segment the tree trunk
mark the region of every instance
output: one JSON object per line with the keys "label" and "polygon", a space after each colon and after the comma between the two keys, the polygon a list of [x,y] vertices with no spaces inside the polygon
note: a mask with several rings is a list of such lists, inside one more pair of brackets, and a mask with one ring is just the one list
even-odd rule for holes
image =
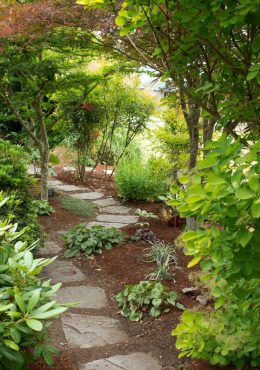
{"label": "tree trunk", "polygon": [[41,156],[41,199],[44,200],[48,201],[48,173],[49,153],[49,147],[44,145],[42,145],[42,148],[40,152]]}
{"label": "tree trunk", "polygon": [[204,118],[203,123],[203,146],[204,150],[203,154],[204,158],[208,151],[206,150],[205,149],[206,143],[210,140],[211,140],[213,135],[215,123],[216,123],[216,119],[214,118]]}

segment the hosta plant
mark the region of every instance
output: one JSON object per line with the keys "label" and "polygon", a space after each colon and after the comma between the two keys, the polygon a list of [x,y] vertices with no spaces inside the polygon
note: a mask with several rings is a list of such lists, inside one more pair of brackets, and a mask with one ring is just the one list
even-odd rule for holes
{"label": "hosta plant", "polygon": [[33,200],[33,207],[34,207],[37,214],[40,215],[51,215],[54,211],[53,207],[46,201],[44,200]]}
{"label": "hosta plant", "polygon": [[165,312],[169,312],[173,305],[178,308],[183,310],[184,306],[177,301],[177,293],[171,290],[167,287],[158,282],[150,281],[142,281],[135,285],[126,285],[122,291],[116,296],[116,300],[118,305],[121,310],[121,315],[128,318],[132,321],[138,321],[142,319],[144,312],[148,312],[150,316],[155,318],[159,316]]}
{"label": "hosta plant", "polygon": [[[41,272],[43,268],[53,262],[55,258],[44,259],[44,258],[35,259],[32,252],[35,245],[28,246],[27,242],[18,241],[20,237],[27,229],[17,232],[17,224],[9,224],[8,221],[0,221],[0,330],[0,368],[4,370],[14,370],[27,369],[27,364],[31,356],[35,359],[42,357],[50,366],[52,363],[52,354],[58,351],[50,345],[46,332],[49,319],[54,318],[67,310],[67,306],[58,303],[51,298],[59,289],[62,284],[56,284],[52,286],[49,281],[40,280],[38,276]],[[5,199],[0,205],[4,207]]]}
{"label": "hosta plant", "polygon": [[67,248],[65,251],[64,256],[68,258],[79,256],[82,251],[85,255],[85,256],[89,258],[93,258],[97,254],[101,254],[104,249],[110,250],[114,246],[120,244],[124,241],[125,235],[119,230],[115,228],[99,226],[94,226],[89,229],[83,225],[79,224],[67,232],[64,237]]}

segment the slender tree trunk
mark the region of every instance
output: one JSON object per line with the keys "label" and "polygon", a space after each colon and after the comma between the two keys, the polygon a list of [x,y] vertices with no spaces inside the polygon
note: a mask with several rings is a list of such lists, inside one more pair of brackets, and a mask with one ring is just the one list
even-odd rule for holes
{"label": "slender tree trunk", "polygon": [[41,157],[41,199],[44,200],[48,201],[48,173],[49,153],[49,147],[45,145],[42,145],[42,147],[40,151]]}
{"label": "slender tree trunk", "polygon": [[214,118],[204,118],[203,123],[203,147],[204,149],[203,154],[204,158],[208,151],[206,150],[205,149],[205,148],[207,141],[211,140],[213,135],[215,123],[216,123],[216,119]]}

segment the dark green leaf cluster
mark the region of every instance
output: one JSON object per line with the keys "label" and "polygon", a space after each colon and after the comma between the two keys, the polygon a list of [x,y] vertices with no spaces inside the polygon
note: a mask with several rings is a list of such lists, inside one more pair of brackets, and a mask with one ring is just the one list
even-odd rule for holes
{"label": "dark green leaf cluster", "polygon": [[171,290],[167,287],[158,282],[142,281],[135,285],[126,285],[122,291],[116,296],[116,300],[118,305],[121,309],[121,315],[128,318],[132,321],[137,321],[141,320],[145,311],[149,312],[149,315],[155,318],[159,316],[165,312],[169,312],[171,307],[175,306],[183,311],[184,306],[177,302],[177,293]]}
{"label": "dark green leaf cluster", "polygon": [[94,226],[89,229],[83,225],[79,224],[67,232],[64,237],[67,248],[64,254],[66,258],[69,258],[79,256],[82,251],[85,255],[85,256],[89,258],[93,258],[97,254],[101,254],[104,249],[109,250],[114,246],[122,243],[125,239],[125,235],[119,230],[115,228],[109,227],[98,226]]}

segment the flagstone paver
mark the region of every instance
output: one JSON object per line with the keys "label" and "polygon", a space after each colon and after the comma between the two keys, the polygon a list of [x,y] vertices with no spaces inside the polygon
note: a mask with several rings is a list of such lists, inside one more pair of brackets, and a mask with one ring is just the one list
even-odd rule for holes
{"label": "flagstone paver", "polygon": [[72,314],[68,315],[64,315],[61,317],[63,330],[69,345],[75,346],[79,346],[81,348],[86,348],[97,347],[115,344],[117,343],[126,342],[128,339],[127,333],[120,328],[119,321],[105,316],[82,315],[80,314]]}
{"label": "flagstone paver", "polygon": [[138,221],[138,217],[137,216],[127,215],[115,215],[101,214],[96,217],[97,221],[113,223],[119,223],[130,224],[135,223]]}
{"label": "flagstone paver", "polygon": [[62,185],[65,185],[59,180],[49,180],[48,183],[49,187],[54,187]]}
{"label": "flagstone paver", "polygon": [[81,270],[77,267],[70,261],[56,260],[58,261],[55,261],[51,264],[45,267],[45,268],[43,272],[42,277],[52,279],[52,283],[63,282],[68,282],[81,281],[85,279],[87,277],[80,271]]}
{"label": "flagstone paver", "polygon": [[85,192],[83,193],[76,194],[70,195],[74,198],[84,200],[94,200],[104,197],[104,194],[100,192]]}
{"label": "flagstone paver", "polygon": [[66,184],[61,184],[63,185],[58,185],[56,186],[57,190],[60,190],[66,192],[82,191],[86,191],[86,188],[80,187],[74,185]]}
{"label": "flagstone paver", "polygon": [[106,307],[108,304],[105,291],[101,288],[92,286],[75,286],[69,287],[61,288],[58,292],[56,296],[57,301],[64,303],[73,302],[79,302],[76,307],[80,308],[91,309],[100,309]]}
{"label": "flagstone paver", "polygon": [[102,212],[112,214],[128,214],[131,210],[130,208],[123,206],[118,205],[116,206],[109,206],[102,208]]}
{"label": "flagstone paver", "polygon": [[94,226],[100,226],[109,227],[113,227],[119,229],[124,227],[128,225],[124,223],[110,222],[102,222],[94,221],[92,222],[83,224],[88,228],[90,228]]}
{"label": "flagstone paver", "polygon": [[42,247],[38,250],[38,254],[43,256],[48,255],[57,255],[62,249],[58,244],[53,241],[49,240],[44,242],[44,246]]}
{"label": "flagstone paver", "polygon": [[118,355],[111,357],[103,359],[98,360],[84,364],[80,368],[80,370],[161,370],[161,367],[158,361],[148,354],[140,352],[136,352],[138,353],[134,353],[127,355]]}
{"label": "flagstone paver", "polygon": [[107,197],[109,198],[98,199],[100,200],[94,200],[93,203],[100,207],[104,207],[117,205],[121,204],[118,201],[111,197]]}

